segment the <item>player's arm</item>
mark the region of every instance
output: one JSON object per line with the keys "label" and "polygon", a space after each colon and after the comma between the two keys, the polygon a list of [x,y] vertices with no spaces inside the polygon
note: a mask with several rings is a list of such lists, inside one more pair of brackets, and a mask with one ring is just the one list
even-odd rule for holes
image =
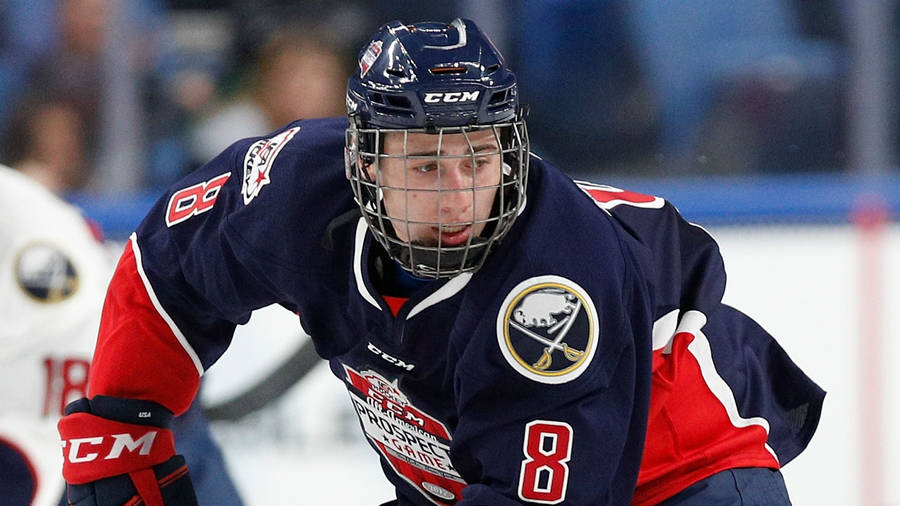
{"label": "player's arm", "polygon": [[108,289],[89,380],[88,398],[72,403],[58,425],[64,446],[64,475],[68,484],[68,499],[71,504],[116,505],[138,495],[147,504],[193,504],[193,493],[182,458],[176,454],[169,426],[172,416],[186,412],[197,392],[202,374],[226,349],[236,324],[245,322],[253,309],[278,301],[258,272],[258,263],[240,247],[228,225],[231,216],[241,211],[241,184],[239,160],[247,146],[236,145],[176,185],[157,202],[127,244]]}
{"label": "player's arm", "polygon": [[[664,204],[656,208],[622,204],[611,210],[614,217],[624,223],[641,245],[641,260],[654,288],[654,372],[668,362],[670,374],[676,367],[672,360],[690,343],[692,359],[704,370],[704,383],[710,382],[709,389],[719,392],[714,404],[729,413],[729,425],[743,426],[742,414],[752,414],[767,422],[757,424],[764,433],[761,440],[772,449],[759,450],[763,456],[775,456],[769,467],[781,466],[793,459],[808,443],[818,423],[824,392],[799,369],[771,335],[747,314],[723,303],[726,285],[725,261],[713,236],[702,227],[686,220],[672,204],[655,197],[633,194],[632,200],[653,199]],[[693,411],[685,409],[683,426],[679,428],[682,442],[690,439],[693,433],[699,447],[708,437],[713,424],[696,425],[687,421],[697,414],[695,401]],[[651,407],[651,417],[666,399],[664,395],[655,395]]]}
{"label": "player's arm", "polygon": [[[684,219],[674,206],[660,198],[586,183],[580,187],[602,208],[606,209],[627,231],[654,292],[653,373],[654,394],[651,399],[648,433],[636,500],[652,502],[679,490],[678,483],[689,484],[699,476],[689,474],[714,462],[738,462],[744,467],[778,468],[791,460],[807,445],[818,423],[824,392],[801,371],[767,331],[742,312],[722,303],[726,282],[725,264],[716,241],[705,229]],[[699,416],[705,423],[695,423]],[[676,451],[671,441],[678,441]]]}

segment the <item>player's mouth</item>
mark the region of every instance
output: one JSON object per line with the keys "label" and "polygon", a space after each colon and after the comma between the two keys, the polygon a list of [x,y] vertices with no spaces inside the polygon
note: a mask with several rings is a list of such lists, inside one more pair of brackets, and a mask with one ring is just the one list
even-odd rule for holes
{"label": "player's mouth", "polygon": [[471,225],[455,225],[453,226],[447,225],[439,227],[434,227],[433,230],[439,235],[441,244],[445,246],[457,246],[463,244],[467,241],[472,229]]}

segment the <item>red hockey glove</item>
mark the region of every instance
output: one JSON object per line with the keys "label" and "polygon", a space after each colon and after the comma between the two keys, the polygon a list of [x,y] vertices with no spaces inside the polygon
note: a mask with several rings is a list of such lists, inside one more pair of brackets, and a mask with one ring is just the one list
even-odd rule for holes
{"label": "red hockey glove", "polygon": [[75,506],[119,506],[123,504],[139,504],[139,498],[145,506],[195,506],[197,502],[184,459],[174,453],[174,439],[171,431],[167,429],[173,415],[161,405],[151,402],[100,396],[89,399],[83,398],[69,404],[58,425],[64,457],[63,474],[67,484],[66,496],[68,504]]}

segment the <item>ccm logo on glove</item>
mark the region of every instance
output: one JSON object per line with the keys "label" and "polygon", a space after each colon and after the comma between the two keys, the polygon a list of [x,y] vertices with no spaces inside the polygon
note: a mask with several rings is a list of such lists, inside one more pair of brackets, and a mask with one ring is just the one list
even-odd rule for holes
{"label": "ccm logo on glove", "polygon": [[84,412],[76,412],[64,416],[59,423],[62,450],[64,458],[63,474],[69,484],[81,484],[107,477],[131,472],[139,469],[148,468],[166,461],[174,455],[174,439],[170,430],[158,427],[126,423],[107,419]]}
{"label": "ccm logo on glove", "polygon": [[[68,461],[72,463],[91,462],[101,454],[97,452],[106,453],[104,459],[118,459],[126,449],[130,452],[137,450],[139,455],[149,455],[158,431],[152,430],[135,440],[130,433],[111,434],[112,444],[110,449],[109,444],[110,438],[100,436],[96,437],[76,438],[66,441],[62,441],[61,446],[65,449],[68,445],[68,451],[64,453]],[[98,451],[79,455],[82,445],[88,445],[101,448],[91,448],[83,451],[97,450]]]}

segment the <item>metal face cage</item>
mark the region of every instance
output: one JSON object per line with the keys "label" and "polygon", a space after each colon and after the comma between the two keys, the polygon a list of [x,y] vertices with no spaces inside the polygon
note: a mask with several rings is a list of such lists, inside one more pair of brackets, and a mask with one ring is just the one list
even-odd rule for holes
{"label": "metal face cage", "polygon": [[356,201],[376,240],[405,270],[420,278],[444,278],[475,271],[482,266],[491,248],[504,237],[525,205],[528,164],[528,138],[524,120],[486,125],[424,129],[397,129],[361,128],[352,122],[346,133],[346,169]]}

